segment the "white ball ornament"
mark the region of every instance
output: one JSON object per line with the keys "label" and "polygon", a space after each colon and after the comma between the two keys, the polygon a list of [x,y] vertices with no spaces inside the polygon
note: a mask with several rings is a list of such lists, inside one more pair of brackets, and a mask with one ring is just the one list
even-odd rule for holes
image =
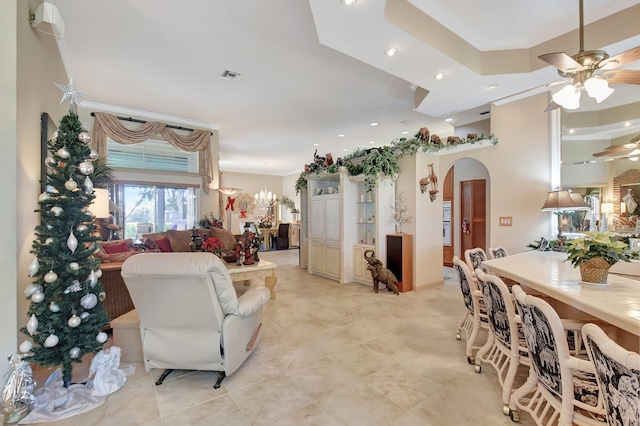
{"label": "white ball ornament", "polygon": [[35,303],[39,303],[43,301],[44,299],[44,293],[43,293],[39,291],[37,292],[35,292],[31,297],[31,301]]}
{"label": "white ball ornament", "polygon": [[80,349],[81,348],[75,347],[71,349],[70,348],[69,354],[71,358],[78,358],[80,354]]}
{"label": "white ball ornament", "polygon": [[96,276],[99,278],[101,278],[103,273],[101,269],[98,269],[96,272]]}
{"label": "white ball ornament", "polygon": [[55,166],[56,164],[56,163],[55,159],[51,156],[47,156],[44,161],[46,166],[51,167]]}
{"label": "white ball ornament", "polygon": [[59,134],[57,130],[53,133],[52,137],[52,141],[56,141],[58,137],[58,133]]}
{"label": "white ball ornament", "polygon": [[81,322],[81,318],[79,316],[75,315],[73,315],[73,316],[69,318],[68,323],[69,326],[73,328],[77,327],[79,326]]}
{"label": "white ball ornament", "polygon": [[87,132],[82,132],[78,135],[78,139],[82,142],[86,144],[88,144],[90,143],[92,139],[91,135]]}
{"label": "white ball ornament", "polygon": [[85,175],[89,175],[93,173],[94,171],[94,167],[91,161],[83,161],[85,162],[81,162],[78,166],[78,169],[81,173]]}
{"label": "white ball ornament", "polygon": [[23,341],[19,347],[19,348],[21,352],[26,353],[30,351],[32,349],[33,345],[31,342],[31,341],[26,340],[24,341]]}
{"label": "white ball ornament", "polygon": [[81,298],[80,304],[86,309],[90,309],[96,306],[98,300],[96,295],[92,293],[87,294]]}
{"label": "white ball ornament", "polygon": [[73,254],[78,246],[78,240],[74,235],[72,229],[69,236],[67,240],[67,246]]}
{"label": "white ball ornament", "polygon": [[84,181],[84,184],[83,184],[87,193],[91,193],[93,190],[93,183],[89,177],[87,176]]}
{"label": "white ball ornament", "polygon": [[52,283],[56,281],[58,277],[58,276],[54,271],[50,270],[49,272],[45,274],[44,279],[45,282],[48,283]]}
{"label": "white ball ornament", "polygon": [[59,341],[59,339],[56,335],[52,334],[50,334],[46,339],[44,343],[44,346],[48,348],[49,348],[53,347],[57,345]]}
{"label": "white ball ornament", "polygon": [[60,309],[59,305],[55,302],[52,301],[49,306],[49,310],[55,313],[60,311]]}
{"label": "white ball ornament", "polygon": [[40,267],[39,262],[37,256],[31,261],[31,262],[28,269],[29,275],[29,277],[34,277],[38,272]]}
{"label": "white ball ornament", "polygon": [[63,208],[59,206],[54,206],[49,210],[57,217],[59,217],[62,212],[63,212]]}
{"label": "white ball ornament", "polygon": [[71,154],[70,153],[67,149],[63,147],[58,150],[57,153],[58,156],[63,159],[67,159],[70,158]]}
{"label": "white ball ornament", "polygon": [[34,313],[32,315],[26,325],[27,331],[32,335],[33,335],[37,334],[37,330],[39,322],[38,321]]}
{"label": "white ball ornament", "polygon": [[80,267],[78,263],[76,262],[73,262],[69,263],[69,268],[73,271],[78,271]]}
{"label": "white ball ornament", "polygon": [[93,149],[92,148],[89,155],[89,159],[92,161],[98,160],[99,156],[98,152]]}
{"label": "white ball ornament", "polygon": [[96,336],[96,340],[100,343],[104,343],[107,341],[108,337],[106,333],[105,332],[101,332]]}
{"label": "white ball ornament", "polygon": [[49,193],[48,192],[44,192],[39,195],[38,200],[42,202],[43,201],[49,200],[51,197]]}
{"label": "white ball ornament", "polygon": [[70,191],[73,191],[77,189],[77,183],[71,178],[65,182],[65,188]]}

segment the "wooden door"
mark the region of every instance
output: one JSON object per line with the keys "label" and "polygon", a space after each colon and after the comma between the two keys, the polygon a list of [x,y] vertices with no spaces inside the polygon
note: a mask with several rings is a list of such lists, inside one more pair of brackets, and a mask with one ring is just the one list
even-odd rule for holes
{"label": "wooden door", "polygon": [[444,227],[448,225],[450,236],[450,245],[443,245],[443,265],[446,266],[453,267],[453,257],[455,242],[455,237],[456,233],[454,227],[451,226],[451,221],[453,217],[454,205],[454,167],[452,166],[447,173],[445,177],[442,189],[443,202],[450,202],[449,217],[449,223],[447,223],[443,220],[443,235],[445,231]]}
{"label": "wooden door", "polygon": [[468,181],[460,182],[460,223],[459,228],[461,231],[461,242],[460,253],[463,257],[465,250],[473,248],[479,247],[486,251],[486,180],[472,180]]}

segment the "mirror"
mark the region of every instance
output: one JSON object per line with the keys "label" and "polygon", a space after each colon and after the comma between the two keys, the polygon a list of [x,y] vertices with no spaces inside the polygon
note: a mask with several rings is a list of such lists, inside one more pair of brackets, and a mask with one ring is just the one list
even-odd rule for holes
{"label": "mirror", "polygon": [[45,192],[46,186],[45,180],[47,173],[47,167],[45,163],[45,159],[48,155],[48,141],[53,137],[53,133],[57,131],[57,126],[48,113],[42,112],[40,121],[41,127],[40,147],[41,155],[41,165],[40,163],[41,170],[40,174],[41,182],[41,192]]}

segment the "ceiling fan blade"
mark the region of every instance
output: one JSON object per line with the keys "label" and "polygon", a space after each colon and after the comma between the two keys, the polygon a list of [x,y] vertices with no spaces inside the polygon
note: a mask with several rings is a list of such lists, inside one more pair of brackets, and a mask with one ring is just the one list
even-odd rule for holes
{"label": "ceiling fan blade", "polygon": [[552,101],[547,108],[546,108],[544,112],[549,112],[561,107],[562,106],[558,104],[553,101]]}
{"label": "ceiling fan blade", "polygon": [[607,70],[616,68],[638,60],[640,60],[640,46],[621,53],[615,56],[604,61],[599,68]]}
{"label": "ceiling fan blade", "polygon": [[582,66],[571,57],[563,52],[555,52],[557,53],[552,53],[541,55],[538,58],[544,61],[564,72],[571,72],[581,70]]}
{"label": "ceiling fan blade", "polygon": [[639,144],[635,143],[627,143],[629,144],[614,145],[607,148],[604,151],[592,154],[595,157],[599,157],[613,155],[622,155],[630,153],[634,150],[639,148]]}
{"label": "ceiling fan blade", "polygon": [[607,77],[607,81],[610,83],[627,84],[640,84],[640,71],[630,70],[617,70],[612,72],[613,76]]}

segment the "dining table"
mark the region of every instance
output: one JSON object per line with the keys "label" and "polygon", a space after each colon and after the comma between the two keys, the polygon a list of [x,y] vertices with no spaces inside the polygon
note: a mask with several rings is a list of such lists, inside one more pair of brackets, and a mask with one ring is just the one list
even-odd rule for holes
{"label": "dining table", "polygon": [[491,272],[497,275],[509,278],[521,284],[524,290],[545,295],[562,318],[604,321],[617,329],[616,341],[624,347],[640,353],[640,281],[628,277],[609,273],[606,284],[595,284],[582,281],[579,269],[574,267],[567,259],[568,253],[549,251],[530,251],[485,261],[481,264]]}

